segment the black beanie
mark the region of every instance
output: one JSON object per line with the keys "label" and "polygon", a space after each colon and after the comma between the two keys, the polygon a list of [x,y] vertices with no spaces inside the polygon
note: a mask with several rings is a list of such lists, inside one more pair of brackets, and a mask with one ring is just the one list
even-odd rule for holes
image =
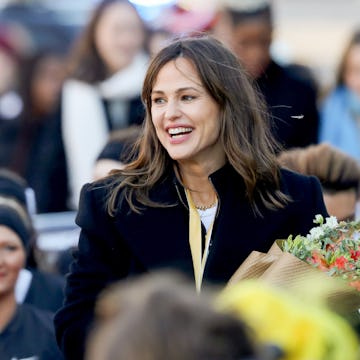
{"label": "black beanie", "polygon": [[23,244],[26,251],[28,250],[30,243],[31,235],[31,229],[30,227],[16,209],[9,205],[1,204],[0,207],[0,225],[9,227],[12,230],[19,236]]}
{"label": "black beanie", "polygon": [[25,192],[27,187],[26,182],[22,183],[13,177],[11,173],[10,172],[6,172],[4,170],[0,171],[0,194],[5,196],[14,198],[16,200],[22,205],[26,207],[27,205],[26,194]]}

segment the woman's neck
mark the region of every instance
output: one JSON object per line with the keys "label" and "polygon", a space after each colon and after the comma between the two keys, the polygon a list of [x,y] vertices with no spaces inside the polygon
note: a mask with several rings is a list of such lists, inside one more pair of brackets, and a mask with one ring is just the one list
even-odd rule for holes
{"label": "woman's neck", "polygon": [[202,190],[207,184],[211,185],[209,178],[210,175],[225,165],[226,161],[225,157],[223,158],[214,158],[213,161],[208,162],[190,161],[178,161],[177,166],[181,179],[183,183],[187,187],[196,190]]}
{"label": "woman's neck", "polygon": [[190,166],[183,166],[179,165],[179,171],[182,183],[184,184],[185,188],[189,190],[191,194],[193,201],[197,207],[203,208],[215,203],[217,199],[216,191],[214,187],[209,178],[210,174],[218,169],[212,169],[201,166],[194,165]]}
{"label": "woman's neck", "polygon": [[14,315],[16,310],[17,306],[14,293],[11,293],[0,298],[0,331],[1,333],[8,324]]}

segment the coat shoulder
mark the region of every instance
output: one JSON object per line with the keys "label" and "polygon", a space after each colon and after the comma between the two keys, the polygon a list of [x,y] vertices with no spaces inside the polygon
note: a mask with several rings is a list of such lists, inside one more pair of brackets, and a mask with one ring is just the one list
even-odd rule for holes
{"label": "coat shoulder", "polygon": [[285,169],[281,169],[281,179],[280,181],[281,191],[292,198],[296,200],[305,200],[309,201],[312,199],[322,199],[322,190],[320,182],[318,178],[312,175],[305,175],[291,170]]}
{"label": "coat shoulder", "polygon": [[101,223],[109,221],[112,217],[109,213],[108,208],[108,200],[116,185],[119,184],[119,180],[112,176],[94,182],[85,184],[82,188],[80,196],[79,209],[76,218],[76,223],[81,226],[87,224],[97,226]]}

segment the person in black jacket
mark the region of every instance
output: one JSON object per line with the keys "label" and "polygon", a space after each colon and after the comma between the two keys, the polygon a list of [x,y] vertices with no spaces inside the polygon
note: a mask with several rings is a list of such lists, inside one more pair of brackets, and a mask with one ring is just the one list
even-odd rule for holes
{"label": "person in black jacket", "polygon": [[9,199],[21,207],[27,216],[31,233],[28,241],[26,265],[19,274],[15,290],[15,294],[17,302],[30,304],[36,307],[53,313],[61,307],[64,297],[63,290],[65,283],[64,277],[58,274],[47,272],[39,268],[36,253],[38,250],[37,243],[37,235],[33,225],[32,217],[36,208],[35,198],[32,190],[21,176],[7,169],[0,168],[0,202]]}
{"label": "person in black jacket", "polygon": [[13,121],[14,132],[7,136],[12,136],[9,155],[6,159],[1,159],[0,166],[6,167],[24,178],[35,193],[38,213],[59,212],[68,210],[67,200],[69,193],[66,162],[61,132],[60,95],[63,76],[63,57],[58,50],[51,49],[33,54],[34,55],[23,60],[20,75],[20,85],[19,93],[23,102],[23,109],[17,119]]}
{"label": "person in black jacket", "polygon": [[327,215],[319,182],[315,177],[306,177],[279,168],[270,134],[266,124],[266,114],[261,101],[234,54],[212,37],[185,38],[175,41],[160,51],[149,64],[141,96],[147,108],[144,128],[135,146],[137,157],[123,168],[103,180],[83,186],[76,222],[81,228],[78,248],[67,279],[64,307],[55,314],[55,322],[58,342],[67,359],[82,359],[85,340],[93,319],[95,301],[102,290],[115,281],[158,269],[169,268],[182,271],[193,279],[195,290],[200,291],[208,283],[225,284],[252,250],[266,252],[275,240],[293,234],[306,234],[312,227],[315,214]]}
{"label": "person in black jacket", "polygon": [[2,359],[28,359],[57,360],[64,359],[56,343],[52,317],[51,313],[28,304],[17,304],[15,293],[15,286],[18,276],[26,261],[26,253],[32,233],[31,226],[25,211],[13,199],[7,198],[1,198],[0,201],[0,353]]}
{"label": "person in black jacket", "polygon": [[273,28],[272,11],[269,1],[265,0],[255,0],[251,2],[234,1],[228,0],[219,12],[218,20],[213,29],[214,35],[229,46],[236,54],[243,64],[245,68],[264,96],[271,115],[271,128],[274,135],[284,149],[295,147],[302,147],[317,143],[319,117],[316,103],[317,91],[315,83],[310,72],[306,67],[297,65],[282,66],[273,59],[270,52]]}

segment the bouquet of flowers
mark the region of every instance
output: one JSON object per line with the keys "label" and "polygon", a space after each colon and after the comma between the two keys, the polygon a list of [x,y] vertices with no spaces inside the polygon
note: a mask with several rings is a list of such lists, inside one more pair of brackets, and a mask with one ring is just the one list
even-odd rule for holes
{"label": "bouquet of flowers", "polygon": [[295,291],[299,294],[326,304],[337,312],[346,316],[351,313],[353,323],[359,324],[360,332],[360,319],[358,309],[360,309],[360,273],[360,221],[345,222],[345,221],[338,222],[335,217],[324,218],[318,214],[314,221],[315,225],[306,236],[299,235],[295,236],[291,235],[286,239],[277,239],[267,253],[253,251],[240,266],[229,281],[229,286],[243,280],[254,279],[260,279],[272,285],[288,290]]}
{"label": "bouquet of flowers", "polygon": [[223,308],[238,312],[253,329],[261,342],[275,344],[284,351],[284,359],[335,359],[359,359],[360,316],[360,221],[346,222],[338,222],[335,217],[324,218],[318,214],[314,221],[315,225],[307,235],[290,236],[286,239],[277,239],[267,253],[253,251],[241,265],[232,277],[220,297],[220,304]]}
{"label": "bouquet of flowers", "polygon": [[339,277],[347,281],[350,286],[360,290],[360,221],[345,222],[345,221],[338,222],[336,217],[332,216],[325,219],[320,215],[317,215],[314,221],[318,226],[312,228],[307,236],[297,235],[294,239],[291,234],[287,240],[283,241],[281,245],[282,250],[291,254],[331,276]]}

